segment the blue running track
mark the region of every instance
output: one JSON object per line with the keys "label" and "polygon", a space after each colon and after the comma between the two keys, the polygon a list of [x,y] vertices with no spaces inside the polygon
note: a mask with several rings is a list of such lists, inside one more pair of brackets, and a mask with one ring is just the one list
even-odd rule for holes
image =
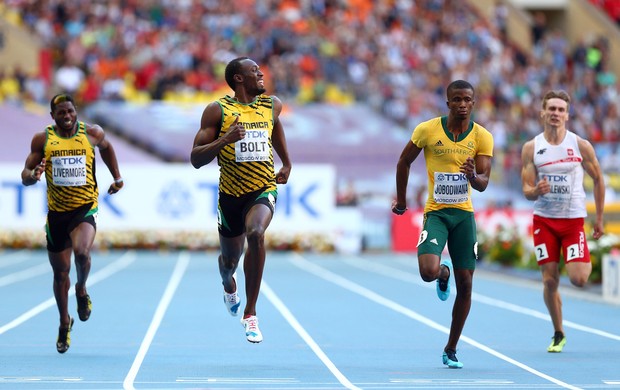
{"label": "blue running track", "polygon": [[[565,327],[568,342],[561,354],[546,353],[553,329],[542,298],[541,283],[480,267],[475,273],[472,309],[456,354],[465,367],[457,371],[442,365],[442,353],[447,337],[454,295],[442,303],[435,294],[435,284],[420,281],[415,256],[399,254],[329,255],[281,252],[269,253],[257,311],[264,340],[260,345],[247,342],[239,318],[230,316],[224,305],[215,252],[93,252],[93,265],[87,287],[94,307],[89,322],[78,321],[73,286],[70,291],[70,313],[76,317],[70,350],[62,356],[54,349],[59,319],[52,293],[52,275],[45,251],[1,251],[0,262],[0,389],[323,389],[620,389],[620,307],[602,301],[599,294],[562,285]],[[244,307],[243,271],[237,275]]]}

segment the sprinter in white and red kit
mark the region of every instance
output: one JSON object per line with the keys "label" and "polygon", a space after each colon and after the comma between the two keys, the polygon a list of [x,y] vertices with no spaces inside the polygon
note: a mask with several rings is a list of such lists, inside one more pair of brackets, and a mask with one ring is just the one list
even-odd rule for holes
{"label": "sprinter in white and red kit", "polygon": [[542,101],[541,119],[543,124],[543,132],[524,144],[522,151],[522,186],[525,197],[529,200],[534,200],[533,223],[533,236],[535,255],[542,272],[544,288],[544,300],[549,312],[555,332],[551,343],[548,348],[548,352],[561,352],[566,342],[562,321],[562,302],[558,289],[560,277],[560,259],[563,254],[566,271],[571,283],[582,288],[587,282],[592,270],[592,266],[584,228],[586,213],[586,195],[583,183],[584,171],[592,178],[594,185],[593,189],[596,211],[592,235],[595,240],[604,234],[603,215],[605,192],[604,178],[592,144],[566,128],[566,123],[569,118],[570,97],[566,92],[559,90],[546,92]]}

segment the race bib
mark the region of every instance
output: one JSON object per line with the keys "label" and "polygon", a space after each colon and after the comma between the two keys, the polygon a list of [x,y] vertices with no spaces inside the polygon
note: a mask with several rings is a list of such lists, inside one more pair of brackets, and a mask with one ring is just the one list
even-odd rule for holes
{"label": "race bib", "polygon": [[435,202],[443,204],[455,204],[467,202],[469,198],[469,184],[466,175],[462,173],[457,173],[435,172],[434,175],[434,188],[433,193]]}
{"label": "race bib", "polygon": [[547,202],[567,203],[570,201],[572,192],[572,184],[573,182],[571,174],[545,174],[541,175],[541,179],[546,178],[550,185],[550,192],[542,196]]}
{"label": "race bib", "polygon": [[52,172],[53,184],[59,186],[81,186],[86,185],[87,181],[86,156],[68,156],[66,157],[52,157]]}
{"label": "race bib", "polygon": [[268,130],[247,130],[244,139],[240,140],[235,143],[235,152],[236,162],[268,161],[270,160],[270,151]]}

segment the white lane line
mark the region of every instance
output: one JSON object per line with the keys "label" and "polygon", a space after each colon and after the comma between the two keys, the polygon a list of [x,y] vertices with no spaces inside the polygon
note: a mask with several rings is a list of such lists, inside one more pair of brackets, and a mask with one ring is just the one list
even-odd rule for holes
{"label": "white lane line", "polygon": [[48,263],[44,263],[29,268],[0,277],[0,287],[2,287],[15,283],[33,278],[38,276],[52,271],[51,267]]}
{"label": "white lane line", "polygon": [[34,382],[43,383],[52,383],[75,382],[83,382],[83,379],[80,377],[53,377],[49,376],[43,377],[38,377],[34,376],[32,377],[0,377],[0,383],[30,383]]}
{"label": "white lane line", "polygon": [[261,291],[276,308],[290,325],[306,343],[329,370],[345,388],[360,390],[357,386],[353,385],[342,373],[322,350],[282,301],[269,286],[267,282],[263,279],[262,284]]}
{"label": "white lane line", "polygon": [[0,255],[0,268],[11,266],[25,261],[29,259],[29,256],[32,252],[28,250],[20,250],[18,251]]}
{"label": "white lane line", "polygon": [[[120,271],[130,265],[134,260],[135,262],[136,255],[134,251],[130,251],[125,253],[117,260],[90,276],[87,282],[88,286],[92,286]],[[0,327],[0,335],[18,326],[49,308],[56,305],[54,297],[52,297],[34,307],[8,323]],[[74,289],[70,289],[69,293],[69,297],[73,296],[75,293]]]}
{"label": "white lane line", "polygon": [[262,385],[269,384],[290,384],[299,383],[299,381],[293,378],[241,378],[227,377],[223,378],[211,377],[178,377],[175,382],[182,383],[205,383],[238,384],[258,384]]}
{"label": "white lane line", "polygon": [[[476,270],[477,277],[484,277],[498,281],[505,281],[512,284],[541,292],[543,291],[542,279],[534,279],[516,275],[512,275],[483,268],[485,267],[477,267]],[[603,299],[602,295],[588,291],[588,287],[583,288],[575,287],[571,285],[560,283],[559,290],[563,296],[600,303],[608,303]],[[417,262],[412,262],[411,257],[407,258],[395,257],[395,261],[409,268],[414,264],[416,273],[417,271]]]}
{"label": "white lane line", "polygon": [[[546,313],[541,312],[530,309],[492,298],[475,293],[472,294],[472,299],[489,305],[523,314],[542,319],[548,322],[551,322],[550,316]],[[602,330],[583,325],[563,319],[563,324],[565,327],[574,329],[593,334],[618,341],[620,341],[620,335],[613,334]]]}
{"label": "white lane line", "polygon": [[189,264],[190,257],[187,252],[181,252],[167,286],[161,299],[156,309],[155,313],[147,331],[132,365],[123,383],[123,389],[128,390],[135,390],[134,383],[135,379],[147,353],[172,299]]}
{"label": "white lane line", "polygon": [[[419,275],[381,264],[377,264],[361,258],[346,258],[342,261],[354,267],[392,278],[434,289],[435,285],[431,283],[420,282]],[[502,309],[511,311],[543,320],[551,322],[550,316],[548,314],[504,301],[473,292],[472,295],[472,300]],[[598,329],[579,324],[571,321],[564,320],[563,323],[566,327],[593,334],[615,340],[620,341],[620,335],[611,333]]]}
{"label": "white lane line", "polygon": [[[414,311],[382,296],[337,274],[334,273],[307,260],[296,252],[295,255],[290,261],[299,268],[307,272],[314,274],[319,277],[386,307],[391,309],[426,325],[447,335],[449,334],[449,329],[430,319],[421,315]],[[461,340],[498,358],[516,366],[528,372],[562,387],[573,390],[581,390],[580,388],[564,382],[556,378],[552,377],[496,351],[466,336],[462,336]]]}
{"label": "white lane line", "polygon": [[506,388],[515,384],[513,381],[500,379],[493,379],[489,380],[481,379],[454,379],[412,378],[410,379],[390,379],[390,383],[403,384],[414,384],[418,387],[423,387],[430,388],[435,387],[444,389],[456,387],[457,388],[473,388],[477,389],[491,386],[494,388],[499,387]]}

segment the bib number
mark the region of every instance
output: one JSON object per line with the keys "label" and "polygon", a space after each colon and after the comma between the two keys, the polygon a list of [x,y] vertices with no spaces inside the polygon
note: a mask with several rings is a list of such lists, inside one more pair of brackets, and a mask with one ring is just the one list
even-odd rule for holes
{"label": "bib number", "polygon": [[86,156],[71,156],[67,157],[52,157],[52,172],[53,184],[59,186],[81,186],[86,185],[87,179],[86,160]]}
{"label": "bib number", "polygon": [[247,131],[244,139],[240,140],[235,143],[235,150],[236,162],[270,161],[269,135],[267,130],[251,130]]}
{"label": "bib number", "polygon": [[433,193],[435,202],[443,204],[455,204],[467,202],[469,198],[469,184],[465,174],[459,173],[434,172],[434,188]]}

